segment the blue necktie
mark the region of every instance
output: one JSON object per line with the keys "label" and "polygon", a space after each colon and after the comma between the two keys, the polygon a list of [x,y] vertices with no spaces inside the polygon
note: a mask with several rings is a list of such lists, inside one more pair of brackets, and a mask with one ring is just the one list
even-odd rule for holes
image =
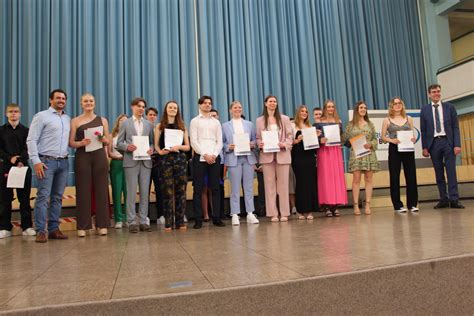
{"label": "blue necktie", "polygon": [[441,125],[439,111],[439,104],[434,104],[435,112],[435,119],[436,129],[436,133],[440,133],[441,131]]}

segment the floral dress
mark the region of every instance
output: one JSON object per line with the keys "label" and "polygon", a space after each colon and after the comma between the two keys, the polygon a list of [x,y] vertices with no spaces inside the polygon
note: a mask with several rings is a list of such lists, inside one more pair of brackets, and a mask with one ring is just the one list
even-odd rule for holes
{"label": "floral dress", "polygon": [[349,172],[360,171],[380,171],[380,164],[377,159],[376,152],[378,144],[378,140],[376,136],[375,128],[372,122],[367,122],[362,128],[357,125],[348,124],[345,130],[343,137],[344,141],[348,141],[352,138],[361,134],[365,134],[368,143],[372,145],[370,154],[366,156],[360,158],[356,158],[354,154],[354,150],[351,149],[349,164]]}

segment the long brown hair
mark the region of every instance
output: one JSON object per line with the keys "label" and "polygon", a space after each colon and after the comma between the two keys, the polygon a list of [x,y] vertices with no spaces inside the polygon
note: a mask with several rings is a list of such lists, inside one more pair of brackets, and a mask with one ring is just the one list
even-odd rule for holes
{"label": "long brown hair", "polygon": [[267,95],[264,100],[263,115],[264,116],[265,128],[266,130],[268,127],[268,118],[269,116],[267,108],[265,105],[266,102],[271,98],[275,98],[275,99],[277,102],[277,106],[275,110],[274,116],[276,120],[277,124],[281,130],[283,128],[281,120],[281,116],[279,111],[278,108],[278,101],[276,97],[276,96],[271,95]]}
{"label": "long brown hair", "polygon": [[119,123],[122,118],[127,116],[126,114],[122,113],[116,119],[114,123],[114,125],[112,131],[112,137],[114,137],[118,134],[119,130]]}
{"label": "long brown hair", "polygon": [[321,116],[321,121],[325,119],[327,119],[327,105],[332,102],[335,108],[334,115],[335,122],[338,123],[340,122],[340,120],[339,116],[337,112],[337,107],[335,101],[330,99],[327,99],[324,103],[322,117]]}
{"label": "long brown hair", "polygon": [[[301,105],[296,109],[294,117],[294,122],[296,127],[299,127],[300,123],[303,123],[305,126],[310,127],[311,125],[309,121],[309,111],[307,106],[305,105]],[[308,113],[307,118],[303,121],[301,120],[300,115],[301,110],[304,110],[302,109],[306,109],[307,113]]]}
{"label": "long brown hair", "polygon": [[[350,123],[353,126],[357,125],[361,116],[360,117],[359,110],[359,106],[363,104],[367,106],[365,102],[366,101],[361,100],[357,102],[356,103],[353,108],[353,117]],[[370,120],[368,115],[368,111],[367,109],[366,113],[363,118],[367,123],[370,123]]]}
{"label": "long brown hair", "polygon": [[169,126],[168,116],[167,112],[167,108],[169,104],[174,103],[177,105],[177,113],[175,117],[175,123],[178,129],[185,131],[185,124],[181,116],[180,112],[180,108],[177,102],[173,100],[170,100],[165,104],[162,115],[160,121],[160,131],[162,131]]}
{"label": "long brown hair", "polygon": [[396,96],[397,97],[393,97],[389,102],[389,117],[392,118],[394,117],[395,113],[394,109],[393,108],[395,104],[395,100],[397,99],[401,101],[402,107],[401,113],[400,113],[403,118],[406,118],[405,104],[403,100],[400,97]]}

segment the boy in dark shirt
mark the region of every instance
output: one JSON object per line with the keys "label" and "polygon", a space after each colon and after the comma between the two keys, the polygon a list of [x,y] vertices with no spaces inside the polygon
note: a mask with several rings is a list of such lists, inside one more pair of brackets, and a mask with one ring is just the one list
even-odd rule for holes
{"label": "boy in dark shirt", "polygon": [[12,228],[11,219],[13,195],[13,189],[7,187],[7,178],[11,167],[24,167],[28,169],[23,189],[16,189],[18,199],[20,204],[21,220],[21,226],[24,236],[33,236],[37,234],[32,227],[32,223],[30,202],[31,182],[32,175],[31,168],[28,167],[28,155],[26,141],[29,129],[20,123],[21,112],[19,104],[8,104],[6,108],[7,123],[0,127],[0,224],[0,239],[10,237]]}

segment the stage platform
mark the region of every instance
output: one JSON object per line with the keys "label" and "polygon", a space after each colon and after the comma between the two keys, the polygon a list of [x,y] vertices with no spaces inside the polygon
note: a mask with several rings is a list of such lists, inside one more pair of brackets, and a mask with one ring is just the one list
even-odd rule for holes
{"label": "stage platform", "polygon": [[175,314],[340,314],[344,313],[359,314],[371,313],[382,314],[472,314],[474,310],[474,200],[464,200],[465,210],[433,210],[434,203],[422,203],[418,214],[396,214],[389,208],[374,208],[372,216],[353,216],[350,209],[343,210],[340,218],[324,218],[320,212],[313,222],[293,219],[286,223],[273,223],[264,218],[259,225],[247,225],[242,219],[242,225],[219,228],[205,222],[202,230],[194,230],[190,222],[188,231],[164,232],[163,226],[154,224],[152,233],[129,234],[127,230],[109,229],[109,236],[101,237],[93,234],[81,239],[76,237],[75,231],[66,232],[70,239],[66,241],[52,240],[45,244],[37,244],[33,237],[17,236],[0,240],[0,313],[45,315],[110,314]]}

